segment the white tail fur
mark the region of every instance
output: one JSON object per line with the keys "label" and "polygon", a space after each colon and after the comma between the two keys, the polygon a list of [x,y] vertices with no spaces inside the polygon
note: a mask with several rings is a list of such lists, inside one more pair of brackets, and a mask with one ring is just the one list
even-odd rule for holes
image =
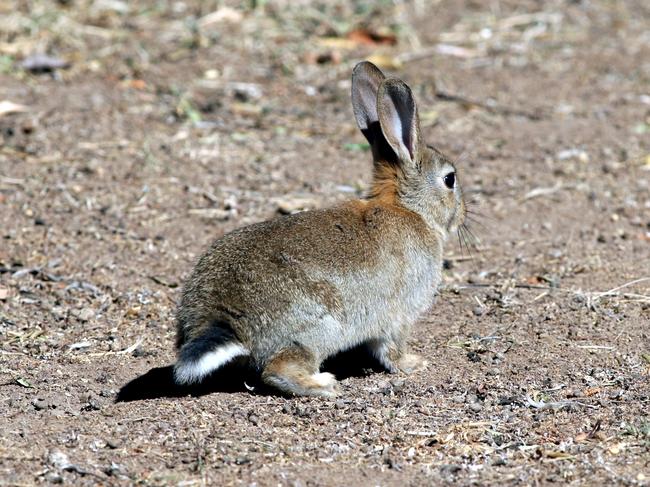
{"label": "white tail fur", "polygon": [[233,342],[219,346],[215,349],[204,354],[196,358],[186,359],[181,358],[174,366],[174,373],[175,381],[179,384],[188,384],[198,382],[211,372],[223,366],[237,356],[246,355],[250,352],[239,343]]}

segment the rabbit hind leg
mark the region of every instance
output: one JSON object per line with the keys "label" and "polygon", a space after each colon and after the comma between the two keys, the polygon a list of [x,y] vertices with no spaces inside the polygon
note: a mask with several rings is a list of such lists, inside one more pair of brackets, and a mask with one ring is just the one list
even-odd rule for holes
{"label": "rabbit hind leg", "polygon": [[263,382],[289,395],[302,396],[314,396],[335,397],[338,392],[338,383],[332,374],[319,372],[318,367],[319,365],[310,351],[297,344],[281,350],[274,354],[263,368],[262,377]]}

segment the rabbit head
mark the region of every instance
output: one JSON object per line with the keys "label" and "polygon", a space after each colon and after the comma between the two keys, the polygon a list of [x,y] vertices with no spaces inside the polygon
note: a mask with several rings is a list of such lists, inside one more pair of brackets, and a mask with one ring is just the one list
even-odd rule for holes
{"label": "rabbit head", "polygon": [[455,166],[441,152],[424,142],[421,135],[417,106],[410,88],[402,80],[386,77],[374,64],[364,61],[355,66],[352,77],[352,104],[357,124],[371,146],[374,164],[373,182],[368,196],[397,204],[420,215],[427,224],[445,237],[462,225],[466,212],[462,191],[459,184]]}

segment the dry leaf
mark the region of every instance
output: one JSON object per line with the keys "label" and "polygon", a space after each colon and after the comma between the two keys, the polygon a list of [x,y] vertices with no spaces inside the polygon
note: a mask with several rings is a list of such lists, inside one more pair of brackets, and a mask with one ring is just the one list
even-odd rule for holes
{"label": "dry leaf", "polygon": [[344,38],[338,37],[328,37],[322,38],[317,41],[319,45],[330,48],[350,50],[362,46],[366,46],[393,45],[397,44],[397,37],[393,34],[383,34],[362,28],[351,30]]}
{"label": "dry leaf", "polygon": [[543,455],[549,458],[557,460],[567,460],[575,458],[574,456],[568,453],[560,451],[545,451]]}
{"label": "dry leaf", "polygon": [[126,310],[124,317],[128,318],[137,318],[139,315],[141,310],[140,306],[133,306]]}
{"label": "dry leaf", "polygon": [[615,444],[608,449],[609,452],[615,455],[617,455],[624,451],[627,444],[623,442]]}
{"label": "dry leaf", "polygon": [[257,116],[261,115],[263,111],[263,107],[259,105],[248,103],[237,102],[233,102],[230,107],[233,112],[243,116]]}
{"label": "dry leaf", "polygon": [[397,44],[397,37],[393,34],[382,34],[363,28],[359,28],[349,32],[346,37],[351,40],[360,45],[393,45]]}
{"label": "dry leaf", "polygon": [[28,109],[26,106],[18,104],[12,102],[7,100],[2,100],[4,101],[0,101],[0,117],[8,114],[27,111]]}
{"label": "dry leaf", "polygon": [[33,388],[33,387],[29,381],[23,378],[19,377],[15,379],[16,383],[23,387],[28,388]]}
{"label": "dry leaf", "polygon": [[353,49],[357,47],[357,43],[353,40],[343,38],[331,37],[325,37],[327,38],[322,38],[317,41],[320,46],[337,49],[344,49],[348,50]]}
{"label": "dry leaf", "polygon": [[537,276],[530,276],[525,279],[525,282],[530,285],[538,285],[542,283],[543,281]]}
{"label": "dry leaf", "polygon": [[282,214],[290,214],[314,208],[318,206],[318,202],[314,199],[306,197],[290,197],[276,199],[277,211]]}
{"label": "dry leaf", "polygon": [[215,11],[202,17],[198,21],[199,28],[205,29],[215,24],[224,23],[234,23],[232,24],[240,23],[243,19],[243,14],[239,11],[229,7],[222,7]]}
{"label": "dry leaf", "polygon": [[464,47],[446,44],[437,44],[436,48],[436,52],[442,55],[467,59],[478,57],[485,53],[475,49],[464,48]]}
{"label": "dry leaf", "polygon": [[448,443],[454,438],[455,434],[452,432],[450,433],[449,433],[443,438],[439,438],[439,442],[442,444],[444,444]]}
{"label": "dry leaf", "polygon": [[597,439],[601,440],[602,438],[600,431],[601,425],[601,421],[602,420],[598,419],[592,428],[588,433],[584,432],[578,434],[575,438],[575,442],[581,442],[592,439]]}
{"label": "dry leaf", "polygon": [[145,89],[147,85],[145,81],[141,79],[131,79],[133,80],[129,80],[128,85],[129,87],[134,89],[141,90]]}
{"label": "dry leaf", "polygon": [[388,69],[393,70],[398,70],[402,68],[403,64],[398,58],[388,55],[376,54],[368,57],[367,60],[380,68]]}
{"label": "dry leaf", "polygon": [[588,397],[592,396],[601,392],[603,390],[599,387],[591,387],[584,390],[584,396]]}
{"label": "dry leaf", "polygon": [[586,441],[589,437],[589,433],[582,432],[577,435],[576,435],[575,439],[574,439],[577,443]]}

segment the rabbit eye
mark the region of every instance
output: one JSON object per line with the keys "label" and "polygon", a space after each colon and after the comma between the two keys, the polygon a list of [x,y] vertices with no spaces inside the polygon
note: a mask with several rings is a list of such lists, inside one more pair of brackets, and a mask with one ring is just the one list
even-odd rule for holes
{"label": "rabbit eye", "polygon": [[453,189],[455,185],[455,180],[456,180],[455,176],[455,172],[451,172],[446,175],[445,175],[443,179],[444,183],[449,189]]}

